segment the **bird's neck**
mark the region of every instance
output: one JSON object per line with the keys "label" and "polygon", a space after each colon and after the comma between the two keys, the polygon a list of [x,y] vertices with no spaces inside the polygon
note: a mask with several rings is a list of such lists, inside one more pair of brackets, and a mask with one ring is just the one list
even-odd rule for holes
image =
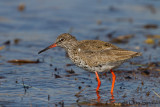
{"label": "bird's neck", "polygon": [[69,43],[65,44],[65,47],[64,47],[66,51],[69,51],[73,49],[78,43],[78,41],[76,39],[75,41],[67,42]]}

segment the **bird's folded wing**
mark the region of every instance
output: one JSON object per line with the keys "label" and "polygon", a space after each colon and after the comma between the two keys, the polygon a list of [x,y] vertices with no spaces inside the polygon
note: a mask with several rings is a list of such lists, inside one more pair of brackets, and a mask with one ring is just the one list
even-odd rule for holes
{"label": "bird's folded wing", "polygon": [[82,51],[79,53],[83,61],[84,60],[88,65],[93,66],[98,66],[99,64],[114,63],[117,61],[118,63],[118,61],[122,61],[122,62],[129,59],[134,57],[136,56],[140,56],[140,53],[131,51],[129,51],[122,49],[109,49],[111,50],[97,51],[89,51],[91,50]]}

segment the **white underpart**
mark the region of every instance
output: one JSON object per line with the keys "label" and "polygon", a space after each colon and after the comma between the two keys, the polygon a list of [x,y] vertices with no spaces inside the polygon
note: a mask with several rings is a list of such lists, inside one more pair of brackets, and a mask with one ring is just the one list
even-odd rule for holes
{"label": "white underpart", "polygon": [[78,48],[78,52],[82,51],[80,50],[82,49]]}
{"label": "white underpart", "polygon": [[105,48],[108,50],[113,49],[112,47],[107,47],[109,48]]}
{"label": "white underpart", "polygon": [[110,70],[115,66],[112,66],[107,63],[104,65],[101,66],[103,67],[93,67],[90,69],[97,71],[97,72],[101,72]]}
{"label": "white underpart", "polygon": [[84,64],[86,63],[82,60],[81,59],[79,63],[75,63],[76,65],[82,68],[92,72],[97,72],[95,71],[100,72],[102,72],[110,70],[113,68],[114,68],[114,66],[109,64],[110,63],[107,63],[101,66],[95,66],[97,67],[93,66],[94,67],[89,66],[86,64]]}

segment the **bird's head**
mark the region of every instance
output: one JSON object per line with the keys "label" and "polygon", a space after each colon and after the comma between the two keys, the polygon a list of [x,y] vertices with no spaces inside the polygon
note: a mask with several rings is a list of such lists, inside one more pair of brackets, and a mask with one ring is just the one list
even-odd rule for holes
{"label": "bird's head", "polygon": [[56,40],[55,43],[54,43],[46,48],[38,52],[38,54],[39,54],[47,50],[57,46],[67,49],[68,49],[74,45],[77,40],[76,39],[76,38],[68,33],[64,33],[60,35],[59,35]]}

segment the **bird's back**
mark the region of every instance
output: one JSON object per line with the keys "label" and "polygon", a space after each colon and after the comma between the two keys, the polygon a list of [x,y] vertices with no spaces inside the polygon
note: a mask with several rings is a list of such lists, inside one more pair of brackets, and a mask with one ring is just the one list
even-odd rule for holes
{"label": "bird's back", "polygon": [[79,41],[78,46],[77,44],[76,48],[80,48],[84,51],[88,51],[86,50],[91,51],[100,51],[112,49],[118,49],[118,47],[110,43],[98,40],[82,40],[84,41]]}

